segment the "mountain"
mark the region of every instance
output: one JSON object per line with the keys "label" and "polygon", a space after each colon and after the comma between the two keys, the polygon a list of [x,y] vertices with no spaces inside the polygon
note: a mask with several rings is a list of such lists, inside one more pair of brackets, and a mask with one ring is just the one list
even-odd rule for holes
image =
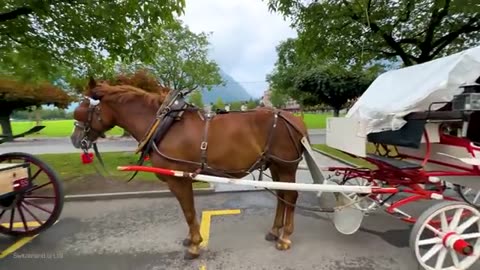
{"label": "mountain", "polygon": [[226,85],[220,85],[214,86],[210,91],[206,88],[202,89],[202,93],[203,99],[204,104],[215,103],[220,96],[222,101],[226,103],[237,101],[247,101],[253,97],[237,82],[229,75],[222,70],[220,70],[220,74],[222,78]]}

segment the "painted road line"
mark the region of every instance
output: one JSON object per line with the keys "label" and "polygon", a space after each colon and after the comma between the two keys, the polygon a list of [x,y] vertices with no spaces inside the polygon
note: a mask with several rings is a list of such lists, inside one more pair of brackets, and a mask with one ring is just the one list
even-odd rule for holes
{"label": "painted road line", "polygon": [[[0,251],[0,259],[2,259],[14,252],[33,240],[34,238],[38,236],[38,234],[35,235],[21,238],[6,249],[2,251]],[[16,228],[23,227],[23,222],[16,222],[12,224],[15,229]],[[33,221],[31,222],[27,222],[28,227],[29,226],[38,226],[40,225],[37,221]],[[7,223],[3,223],[2,226],[8,226],[11,224]],[[56,224],[59,221],[57,220],[52,226]]]}
{"label": "painted road line", "polygon": [[[209,239],[210,235],[211,217],[213,216],[228,215],[240,214],[241,213],[240,209],[226,209],[224,210],[215,210],[203,211],[202,213],[202,217],[200,227],[200,233],[203,240],[201,244],[200,245],[201,248],[204,248],[208,246]],[[201,270],[205,270],[207,269],[206,265],[203,261],[199,268]]]}
{"label": "painted road line", "polygon": [[10,246],[5,250],[0,252],[0,259],[2,259],[19,249],[28,243],[35,238],[39,234],[29,237],[24,237],[17,241],[12,245]]}
{"label": "painted road line", "polygon": [[230,215],[239,214],[241,213],[240,209],[228,209],[224,210],[219,210],[203,211],[202,213],[202,217],[200,229],[200,233],[202,237],[203,241],[200,245],[201,248],[204,248],[208,246],[208,245],[210,234],[211,217],[213,216],[226,215]]}
{"label": "painted road line", "polygon": [[[30,221],[25,223],[28,225],[26,226],[31,227],[38,227],[40,224],[36,221]],[[24,226],[23,223],[24,222],[14,222],[12,227],[15,228],[20,228]],[[10,228],[10,223],[2,223],[1,225],[2,227],[6,227]]]}

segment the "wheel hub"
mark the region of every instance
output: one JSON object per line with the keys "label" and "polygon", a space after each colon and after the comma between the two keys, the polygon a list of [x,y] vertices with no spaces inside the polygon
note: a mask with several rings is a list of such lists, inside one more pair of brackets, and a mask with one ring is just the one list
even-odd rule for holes
{"label": "wheel hub", "polygon": [[458,253],[466,256],[470,256],[473,254],[474,250],[473,246],[471,245],[460,237],[456,232],[449,232],[443,237],[442,242],[445,247],[448,248],[455,250]]}
{"label": "wheel hub", "polygon": [[19,195],[18,194],[16,195],[11,195],[4,198],[0,199],[0,209],[3,210],[9,210],[13,208],[15,206],[19,199]]}

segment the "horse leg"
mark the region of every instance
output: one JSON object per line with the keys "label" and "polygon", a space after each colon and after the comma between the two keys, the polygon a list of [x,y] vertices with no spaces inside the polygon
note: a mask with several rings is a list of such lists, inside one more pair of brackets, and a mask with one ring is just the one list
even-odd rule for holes
{"label": "horse leg", "polygon": [[290,191],[285,191],[284,199],[289,203],[285,205],[285,222],[282,235],[280,237],[277,242],[276,247],[279,250],[286,250],[290,248],[291,244],[290,236],[292,235],[294,228],[294,216],[295,204],[297,200],[298,196],[298,192],[289,190]]}
{"label": "horse leg", "polygon": [[[290,248],[291,244],[290,238],[293,232],[294,228],[294,216],[295,204],[297,200],[298,196],[298,192],[293,190],[284,190],[283,193],[283,200],[284,200],[282,209],[285,209],[282,213],[283,228],[282,233],[278,238],[276,246],[277,250],[286,250]],[[272,172],[272,176],[276,176],[277,181],[288,182],[295,182],[296,176],[296,169],[292,169],[279,166],[272,166],[270,171],[275,171],[275,173]]]}
{"label": "horse leg", "polygon": [[187,178],[168,178],[167,182],[168,186],[171,191],[175,196],[179,202],[185,217],[185,219],[189,227],[189,233],[187,239],[183,240],[183,245],[188,247],[187,253],[185,255],[185,259],[194,259],[200,256],[200,249],[199,245],[203,240],[200,234],[200,227],[197,219],[196,214],[194,203],[193,190],[191,179]]}
{"label": "horse leg", "polygon": [[[277,194],[277,201],[276,212],[273,225],[271,231],[266,234],[265,239],[268,241],[277,241],[279,238],[281,234],[281,230],[284,224],[285,209],[285,205],[283,201],[284,197],[284,191],[278,189]],[[275,170],[270,169],[272,170],[271,171],[273,181],[278,181],[278,175]]]}

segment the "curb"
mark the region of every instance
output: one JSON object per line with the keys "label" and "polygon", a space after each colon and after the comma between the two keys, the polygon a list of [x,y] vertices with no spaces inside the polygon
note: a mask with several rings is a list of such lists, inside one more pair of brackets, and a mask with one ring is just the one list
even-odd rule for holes
{"label": "curb", "polygon": [[[142,198],[161,198],[174,197],[170,190],[165,190],[147,191],[125,192],[103,193],[82,194],[76,195],[67,195],[63,198],[65,202],[90,201],[105,200],[123,199]],[[194,189],[194,195],[198,196],[205,195],[210,195],[215,193],[215,188],[204,188],[202,189]]]}
{"label": "curb", "polygon": [[356,168],[357,168],[361,167],[355,164],[338,157],[331,154],[318,149],[312,147],[312,149],[318,153],[319,153],[337,161],[343,163],[347,165]]}

